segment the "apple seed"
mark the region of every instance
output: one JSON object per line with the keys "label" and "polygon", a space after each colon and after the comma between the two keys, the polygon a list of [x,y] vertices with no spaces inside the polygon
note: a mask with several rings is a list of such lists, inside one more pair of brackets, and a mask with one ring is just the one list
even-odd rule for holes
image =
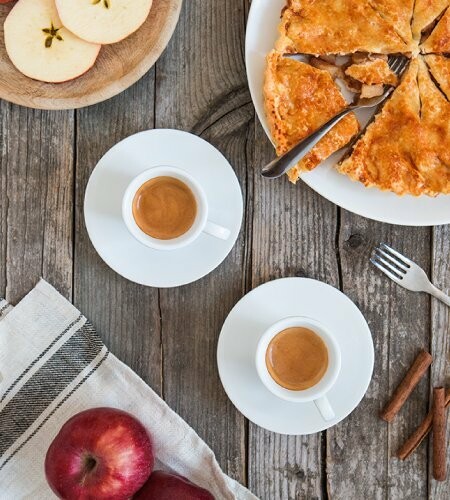
{"label": "apple seed", "polygon": [[52,22],[51,24],[51,28],[46,28],[42,29],[43,33],[47,34],[48,35],[45,40],[45,47],[49,49],[52,45],[53,39],[55,38],[60,41],[64,41],[63,40],[62,36],[57,32],[61,29],[59,28],[55,28],[53,24]]}
{"label": "apple seed", "polygon": [[92,3],[94,5],[98,5],[101,1],[103,5],[106,9],[109,9],[110,5],[109,0],[93,0]]}

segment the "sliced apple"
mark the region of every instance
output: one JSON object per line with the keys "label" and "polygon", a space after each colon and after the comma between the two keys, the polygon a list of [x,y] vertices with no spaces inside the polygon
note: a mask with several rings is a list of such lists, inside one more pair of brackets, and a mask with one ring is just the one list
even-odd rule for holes
{"label": "sliced apple", "polygon": [[19,0],[7,17],[4,24],[5,45],[7,53],[15,67],[28,77],[45,82],[56,83],[67,81],[80,76],[93,66],[102,45],[90,43],[79,38],[63,27],[55,6],[54,0]]}
{"label": "sliced apple", "polygon": [[81,38],[94,43],[107,44],[118,42],[137,30],[147,18],[152,5],[152,0],[56,0],[57,9],[64,26]]}

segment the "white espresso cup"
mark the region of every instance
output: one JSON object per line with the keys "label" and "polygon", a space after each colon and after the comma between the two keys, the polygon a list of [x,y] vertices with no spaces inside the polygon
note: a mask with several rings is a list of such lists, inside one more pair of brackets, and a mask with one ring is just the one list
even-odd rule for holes
{"label": "white espresso cup", "polygon": [[[324,420],[328,421],[335,418],[335,414],[326,394],[335,383],[341,368],[341,355],[339,347],[333,336],[326,327],[319,322],[311,318],[297,316],[299,317],[287,317],[277,322],[268,328],[263,334],[259,341],[256,352],[256,366],[259,377],[268,390],[277,396],[285,400],[298,403],[303,403],[313,401]],[[269,372],[266,363],[266,353],[272,339],[281,332],[286,329],[292,327],[303,327],[311,330],[321,338],[327,347],[328,353],[328,366],[325,373],[318,383],[308,389],[295,391],[287,389],[278,384],[272,377]]]}
{"label": "white espresso cup", "polygon": [[[133,179],[128,186],[123,197],[122,204],[122,215],[126,226],[132,235],[143,244],[154,249],[161,250],[175,250],[186,246],[193,242],[203,232],[219,239],[225,240],[229,238],[230,232],[228,229],[208,220],[208,202],[204,191],[199,183],[194,177],[183,170],[175,167],[167,166],[157,166],[144,171]],[[196,200],[197,208],[197,213],[194,222],[187,232],[176,238],[167,240],[163,240],[151,237],[139,228],[135,220],[133,214],[133,203],[135,195],[141,186],[146,182],[152,179],[161,176],[167,176],[175,178],[187,185],[192,192]]]}

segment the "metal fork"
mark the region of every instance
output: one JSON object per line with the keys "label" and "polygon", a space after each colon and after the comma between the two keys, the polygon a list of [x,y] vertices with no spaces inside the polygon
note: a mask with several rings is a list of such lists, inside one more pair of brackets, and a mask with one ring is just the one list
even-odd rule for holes
{"label": "metal fork", "polygon": [[[264,177],[271,178],[276,178],[281,176],[299,161],[345,116],[351,112],[363,108],[371,108],[377,106],[386,100],[389,95],[393,92],[394,87],[390,86],[386,86],[386,88],[381,96],[370,98],[359,98],[356,103],[349,105],[338,113],[318,129],[302,140],[290,150],[283,155],[275,159],[263,167],[261,172]],[[400,77],[406,67],[409,59],[402,55],[398,55],[389,57],[388,63],[392,71],[399,77]]]}
{"label": "metal fork", "polygon": [[395,282],[406,289],[417,292],[425,292],[432,295],[450,307],[450,297],[433,285],[428,278],[424,270],[412,261],[387,245],[383,243],[375,249],[373,255],[370,261],[380,270]]}

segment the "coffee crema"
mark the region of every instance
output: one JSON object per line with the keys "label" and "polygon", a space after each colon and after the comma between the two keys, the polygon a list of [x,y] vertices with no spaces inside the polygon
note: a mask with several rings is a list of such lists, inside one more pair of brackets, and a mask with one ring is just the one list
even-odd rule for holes
{"label": "coffee crema", "polygon": [[328,368],[328,350],[326,345],[322,338],[313,331],[307,328],[301,327],[290,327],[277,334],[271,341],[267,349],[265,359],[267,368],[269,373],[276,383],[285,388],[290,390],[297,391],[305,390],[317,384],[324,376]]}
{"label": "coffee crema", "polygon": [[132,207],[133,216],[138,227],[146,234],[156,239],[163,240],[170,240],[182,236],[191,228],[195,221],[197,214],[197,203],[194,194],[186,184],[177,178],[169,176],[161,176],[150,179],[139,188],[134,197]]}

